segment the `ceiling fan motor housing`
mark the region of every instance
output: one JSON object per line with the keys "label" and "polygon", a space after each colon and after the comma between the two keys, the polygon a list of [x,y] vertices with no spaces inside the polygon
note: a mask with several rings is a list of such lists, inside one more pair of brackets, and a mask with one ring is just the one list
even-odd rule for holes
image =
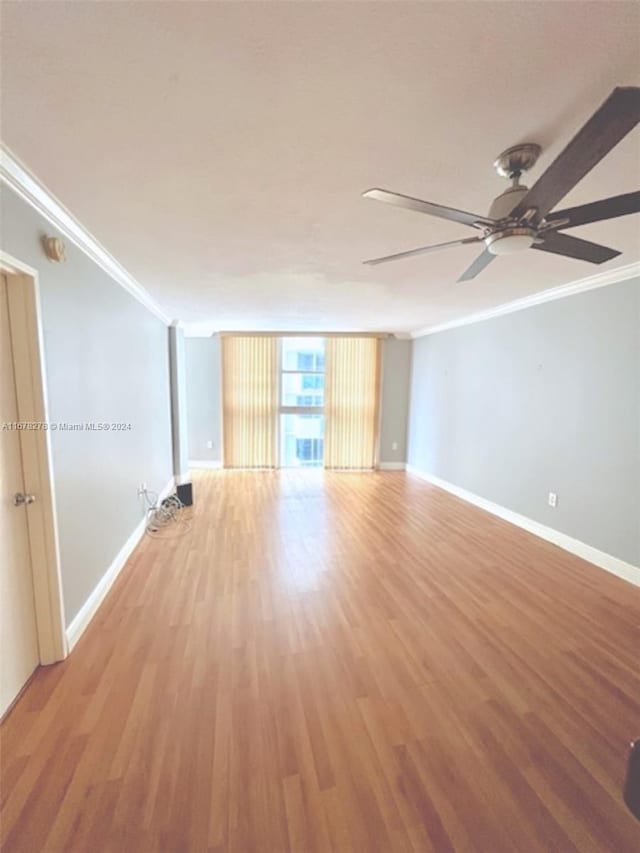
{"label": "ceiling fan motor housing", "polygon": [[[529,248],[533,245],[536,235],[536,229],[526,224],[521,224],[517,222],[512,222],[489,233],[485,238],[485,244],[488,251],[494,255],[502,255],[511,254]],[[512,211],[529,191],[527,187],[517,184],[506,190],[493,201],[489,213],[489,217],[496,220],[508,220]]]}
{"label": "ceiling fan motor housing", "polygon": [[512,210],[517,206],[519,202],[529,191],[527,187],[523,185],[518,184],[508,188],[492,202],[488,215],[490,219],[500,220],[509,218]]}

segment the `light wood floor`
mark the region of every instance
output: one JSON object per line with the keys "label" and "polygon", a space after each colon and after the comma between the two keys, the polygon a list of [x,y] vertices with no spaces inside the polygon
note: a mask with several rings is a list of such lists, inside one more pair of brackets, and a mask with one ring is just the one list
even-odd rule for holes
{"label": "light wood floor", "polygon": [[639,589],[405,474],[240,473],[208,472],[196,477],[193,530],[182,539],[144,540],[68,661],[39,671],[2,728],[3,851],[186,852],[435,851],[624,853],[640,849],[640,827],[625,810],[620,796],[628,741],[640,734]]}

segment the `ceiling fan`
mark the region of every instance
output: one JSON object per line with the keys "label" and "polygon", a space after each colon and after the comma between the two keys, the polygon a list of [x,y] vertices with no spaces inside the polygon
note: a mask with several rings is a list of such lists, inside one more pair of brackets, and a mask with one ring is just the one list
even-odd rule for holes
{"label": "ceiling fan", "polygon": [[441,243],[364,261],[369,266],[454,246],[484,242],[484,249],[457,281],[474,279],[495,257],[531,248],[599,264],[616,257],[621,252],[559,232],[564,229],[621,216],[640,211],[640,191],[631,192],[572,208],[551,212],[554,207],[640,120],[640,87],[617,87],[530,189],[518,182],[522,174],[534,166],[541,152],[540,146],[530,143],[513,146],[499,155],[494,164],[499,175],[511,179],[512,185],[492,202],[488,216],[482,216],[377,188],[366,190],[362,196],[471,226],[482,233],[467,238]]}

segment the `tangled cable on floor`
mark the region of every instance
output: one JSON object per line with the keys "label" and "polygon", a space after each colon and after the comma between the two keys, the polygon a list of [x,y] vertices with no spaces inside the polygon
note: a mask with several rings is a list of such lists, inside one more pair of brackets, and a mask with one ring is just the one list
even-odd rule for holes
{"label": "tangled cable on floor", "polygon": [[185,534],[191,529],[191,519],[184,516],[185,504],[175,495],[171,495],[160,502],[158,493],[148,490],[143,491],[147,507],[146,534],[156,538],[176,538]]}

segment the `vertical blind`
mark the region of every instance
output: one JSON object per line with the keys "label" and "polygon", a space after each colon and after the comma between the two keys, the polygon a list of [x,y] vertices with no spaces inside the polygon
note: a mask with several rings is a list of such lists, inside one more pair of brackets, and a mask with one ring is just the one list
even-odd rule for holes
{"label": "vertical blind", "polygon": [[369,469],[374,467],[377,439],[380,386],[380,340],[376,338],[340,338],[327,338],[326,352],[325,395],[325,428],[324,467],[331,469]]}
{"label": "vertical blind", "polygon": [[277,424],[278,404],[277,339],[270,337],[230,337],[222,337],[223,397],[223,439],[225,467],[262,468],[277,467]]}
{"label": "vertical blind", "polygon": [[[228,468],[275,468],[278,463],[277,441],[278,431],[278,339],[270,336],[224,336],[222,341],[223,389],[223,429],[224,465]],[[324,467],[330,469],[370,469],[375,466],[379,413],[381,342],[378,338],[339,337],[326,339]]]}

